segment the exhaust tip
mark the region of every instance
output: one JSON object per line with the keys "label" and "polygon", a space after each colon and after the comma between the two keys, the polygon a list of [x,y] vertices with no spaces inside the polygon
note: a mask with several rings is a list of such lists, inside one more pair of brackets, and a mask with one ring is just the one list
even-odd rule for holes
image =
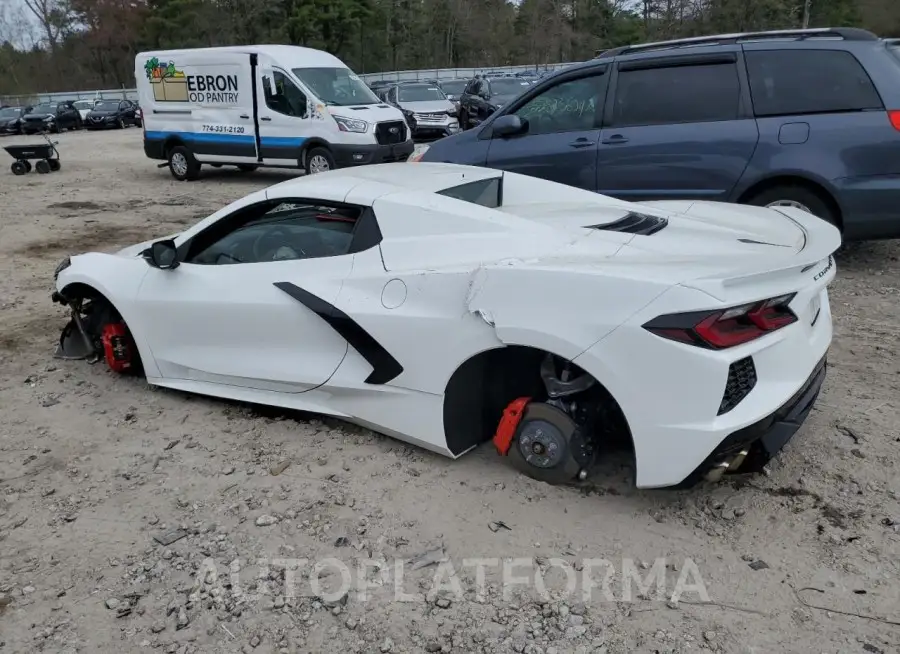
{"label": "exhaust tip", "polygon": [[724,461],[717,464],[705,474],[705,479],[710,482],[718,482],[722,479],[729,468],[729,463]]}

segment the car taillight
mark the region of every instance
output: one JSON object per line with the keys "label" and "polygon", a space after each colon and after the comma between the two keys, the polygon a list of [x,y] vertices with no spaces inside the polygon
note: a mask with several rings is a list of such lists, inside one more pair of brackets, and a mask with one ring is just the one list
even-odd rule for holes
{"label": "car taillight", "polygon": [[900,131],[900,110],[887,111],[889,120],[894,129]]}
{"label": "car taillight", "polygon": [[711,349],[725,349],[746,343],[798,321],[797,317],[788,306],[796,294],[789,294],[765,300],[720,310],[662,315],[642,325],[645,329],[664,338]]}

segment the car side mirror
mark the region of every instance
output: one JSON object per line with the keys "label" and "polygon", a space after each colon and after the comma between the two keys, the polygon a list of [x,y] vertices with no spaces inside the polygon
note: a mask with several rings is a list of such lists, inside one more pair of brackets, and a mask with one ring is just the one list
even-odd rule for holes
{"label": "car side mirror", "polygon": [[179,266],[177,247],[172,239],[154,242],[149,248],[147,260],[154,267],[165,270],[175,268]]}
{"label": "car side mirror", "polygon": [[527,132],[528,123],[516,114],[509,114],[498,117],[491,125],[492,133],[494,137],[509,137]]}

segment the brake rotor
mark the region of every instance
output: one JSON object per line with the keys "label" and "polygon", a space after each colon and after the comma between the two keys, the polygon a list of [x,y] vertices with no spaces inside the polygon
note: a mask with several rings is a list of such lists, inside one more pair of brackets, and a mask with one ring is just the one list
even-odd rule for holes
{"label": "brake rotor", "polygon": [[578,478],[582,467],[575,457],[575,449],[581,438],[578,426],[571,417],[562,410],[544,403],[529,403],[525,409],[508,455],[514,467],[529,477],[552,484],[568,483]]}

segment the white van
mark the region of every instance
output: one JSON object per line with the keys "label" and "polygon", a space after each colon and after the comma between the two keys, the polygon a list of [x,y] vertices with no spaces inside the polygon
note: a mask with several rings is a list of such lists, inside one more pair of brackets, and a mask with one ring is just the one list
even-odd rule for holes
{"label": "white van", "polygon": [[311,174],[339,167],[407,160],[414,148],[410,131],[400,110],[381,101],[341,60],[323,51],[301,47],[278,45],[262,45],[147,52],[136,56],[135,71],[140,105],[143,111],[144,149],[149,158],[167,161],[172,175],[179,180],[197,179],[202,163],[214,166],[235,165],[246,172],[261,166],[300,168]]}

